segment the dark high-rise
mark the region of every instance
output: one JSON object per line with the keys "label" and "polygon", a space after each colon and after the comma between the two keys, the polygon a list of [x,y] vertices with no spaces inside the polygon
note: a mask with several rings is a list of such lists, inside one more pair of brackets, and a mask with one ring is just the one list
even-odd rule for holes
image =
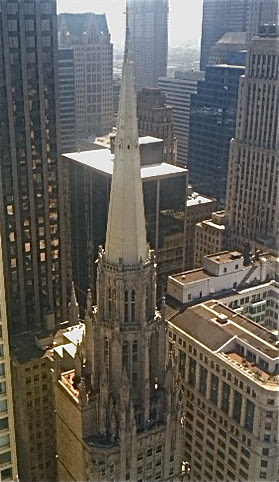
{"label": "dark high-rise", "polygon": [[69,152],[73,152],[77,149],[76,126],[76,111],[75,92],[74,69],[73,49],[59,49],[58,54],[59,89],[60,113],[61,135],[61,147],[62,153]]}
{"label": "dark high-rise", "polygon": [[223,65],[207,66],[204,81],[199,81],[197,92],[191,96],[190,119],[188,154],[188,162],[190,181],[196,191],[216,198],[220,207],[224,206],[225,199],[230,139],[234,136],[236,121],[239,78],[244,72],[244,66]]}
{"label": "dark high-rise", "polygon": [[58,98],[56,4],[55,0],[30,2],[0,0],[0,7],[0,200],[0,224],[2,236],[5,280],[9,323],[12,331],[22,331],[43,327],[45,313],[52,314],[53,323],[59,323],[65,315],[66,288],[63,258],[64,254],[61,196],[61,176],[59,160],[60,151]]}
{"label": "dark high-rise", "polygon": [[158,87],[158,77],[166,76],[167,70],[168,40],[168,0],[127,0],[127,5],[129,13],[129,20],[132,42],[134,65],[134,71],[136,86],[136,90],[139,91],[145,87]]}
{"label": "dark high-rise", "polygon": [[278,23],[278,0],[204,0],[203,7],[202,37],[201,44],[201,53],[200,68],[204,71],[209,60],[211,48],[226,32],[246,32],[246,37],[248,44],[253,36],[258,35],[260,26],[267,23]]}
{"label": "dark high-rise", "polygon": [[246,31],[248,8],[248,4],[250,0],[204,0],[203,7],[202,33],[201,46],[201,50],[200,69],[204,71],[209,60],[211,47],[227,32],[237,32]]}

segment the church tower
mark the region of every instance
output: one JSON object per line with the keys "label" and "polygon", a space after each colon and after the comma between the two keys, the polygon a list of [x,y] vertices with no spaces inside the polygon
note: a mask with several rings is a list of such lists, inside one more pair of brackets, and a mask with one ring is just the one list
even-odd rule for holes
{"label": "church tower", "polygon": [[[115,155],[105,249],[99,247],[97,290],[97,306],[93,308],[89,292],[85,320],[85,336],[82,344],[77,347],[74,365],[75,369],[57,374],[56,398],[58,445],[59,480],[123,481],[176,480],[181,471],[182,429],[180,423],[182,416],[177,379],[176,363],[172,356],[166,362],[166,326],[164,318],[155,308],[156,272],[154,254],[147,247],[141,176],[136,110],[136,97],[133,75],[133,64],[130,53],[130,34],[127,26],[122,81],[115,150]],[[75,427],[70,427],[69,420],[74,420]],[[75,310],[71,309],[72,318]]]}

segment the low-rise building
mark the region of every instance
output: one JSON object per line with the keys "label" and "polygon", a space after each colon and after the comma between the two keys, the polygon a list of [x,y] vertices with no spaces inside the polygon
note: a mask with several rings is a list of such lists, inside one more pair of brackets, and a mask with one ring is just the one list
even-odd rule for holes
{"label": "low-rise building", "polygon": [[225,251],[204,257],[202,268],[191,270],[168,277],[167,298],[168,304],[173,307],[182,306],[191,306],[213,297],[229,307],[233,308],[239,313],[245,314],[248,318],[273,330],[278,330],[278,301],[279,287],[277,274],[278,270],[278,259],[269,253],[261,255],[257,253],[254,257],[246,259],[241,253]]}
{"label": "low-rise building", "polygon": [[202,266],[204,256],[218,252],[224,251],[227,247],[226,245],[227,243],[226,218],[225,211],[220,211],[212,212],[211,218],[200,222],[196,224],[195,231],[195,242],[194,265],[197,268]]}
{"label": "low-rise building", "polygon": [[37,333],[39,334],[26,333],[14,336],[11,341],[12,366],[17,446],[19,476],[21,481],[26,482],[34,481],[39,482],[44,481],[57,480],[57,466],[56,427],[52,373],[53,367],[53,351],[56,350],[64,364],[65,369],[74,364],[69,361],[75,356],[76,345],[81,341],[84,326],[81,322],[77,327],[73,326],[61,328],[55,333]]}
{"label": "low-rise building", "polygon": [[191,269],[194,267],[195,249],[195,236],[196,224],[202,221],[211,217],[211,213],[216,209],[216,200],[212,198],[194,191],[193,192],[192,186],[188,186],[187,201],[186,217],[185,228],[185,259],[183,265],[185,269]]}
{"label": "low-rise building", "polygon": [[237,480],[241,481],[278,480],[278,427],[279,389],[279,356],[277,336],[216,300],[211,300],[191,307],[178,310],[168,316],[168,327],[170,347],[176,353],[185,406],[185,424],[184,457],[190,465],[190,480],[212,481]]}

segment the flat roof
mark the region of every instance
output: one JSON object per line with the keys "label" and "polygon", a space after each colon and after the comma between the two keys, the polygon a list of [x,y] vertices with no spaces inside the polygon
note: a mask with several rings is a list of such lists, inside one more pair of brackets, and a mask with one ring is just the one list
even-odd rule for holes
{"label": "flat roof", "polygon": [[196,192],[193,192],[191,196],[187,197],[187,207],[189,207],[194,205],[210,203],[215,201],[215,199],[204,195],[202,195]]}
{"label": "flat roof", "polygon": [[[99,150],[96,150],[77,152],[67,154],[63,154],[63,157],[84,165],[108,176],[112,176],[114,163],[114,156],[109,149],[103,149]],[[162,162],[164,163],[145,165],[141,167],[141,175],[142,179],[169,177],[180,175],[186,175],[187,171],[186,169],[170,164]]]}
{"label": "flat roof", "polygon": [[237,251],[226,251],[224,252],[216,253],[209,255],[205,256],[205,258],[211,259],[215,262],[219,264],[225,263],[234,260],[239,259],[243,257],[241,253]]}
{"label": "flat roof", "polygon": [[[236,337],[241,340],[249,344],[273,360],[279,358],[279,349],[276,345],[278,339],[275,335],[265,328],[233,310],[216,300],[211,300],[186,309],[181,309],[169,315],[168,320],[174,325],[213,351],[217,351],[223,348],[225,344],[232,340]],[[221,315],[225,315],[223,322],[218,322],[217,319]]]}
{"label": "flat roof", "polygon": [[217,277],[214,275],[209,273],[202,268],[197,268],[199,269],[196,269],[180,273],[172,275],[169,276],[170,279],[173,279],[183,285],[187,284],[191,282],[201,281],[202,280]]}

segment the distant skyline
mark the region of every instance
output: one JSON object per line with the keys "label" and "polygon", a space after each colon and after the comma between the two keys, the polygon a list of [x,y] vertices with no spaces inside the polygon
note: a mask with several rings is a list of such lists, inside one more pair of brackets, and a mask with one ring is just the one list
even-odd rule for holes
{"label": "distant skyline", "polygon": [[[202,5],[202,0],[169,0],[170,7],[169,20],[169,45],[186,42],[189,40],[198,40],[201,35]],[[125,17],[123,13],[125,10],[125,0],[57,0],[58,9],[58,13],[67,12],[81,13],[90,11],[96,13],[106,13],[113,43],[124,43],[124,33]]]}

